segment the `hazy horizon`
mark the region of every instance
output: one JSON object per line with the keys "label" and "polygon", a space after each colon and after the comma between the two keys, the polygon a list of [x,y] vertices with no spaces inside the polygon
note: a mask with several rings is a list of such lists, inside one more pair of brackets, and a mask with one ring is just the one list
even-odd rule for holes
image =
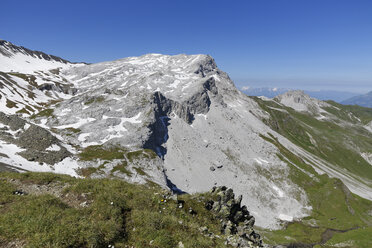
{"label": "hazy horizon", "polygon": [[372,83],[367,82],[365,83],[360,83],[356,85],[352,82],[317,82],[314,80],[312,84],[311,81],[305,80],[301,82],[306,82],[304,83],[300,84],[295,81],[293,82],[280,82],[274,80],[272,81],[248,80],[244,80],[236,79],[232,78],[237,87],[241,90],[248,87],[251,88],[280,88],[297,89],[311,91],[327,91],[344,92],[348,92],[358,94],[365,94],[372,91]]}

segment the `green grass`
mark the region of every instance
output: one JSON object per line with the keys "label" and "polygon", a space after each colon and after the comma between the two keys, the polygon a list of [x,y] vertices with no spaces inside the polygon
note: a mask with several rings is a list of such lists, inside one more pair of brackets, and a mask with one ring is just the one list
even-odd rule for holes
{"label": "green grass", "polygon": [[98,159],[105,160],[123,159],[126,158],[128,162],[132,162],[136,160],[145,159],[155,159],[157,156],[155,152],[149,149],[142,149],[134,151],[130,151],[126,148],[118,146],[105,147],[102,145],[92,145],[94,146],[89,146],[83,149],[78,155],[81,160],[86,161],[90,161]]}
{"label": "green grass", "polygon": [[[372,180],[372,166],[360,156],[360,152],[372,152],[372,134],[366,130],[359,126],[347,126],[338,124],[333,121],[320,121],[310,114],[297,112],[290,108],[281,106],[274,102],[270,101],[264,101],[258,98],[254,98],[261,107],[270,114],[270,119],[264,121],[274,130],[286,137],[294,143],[299,146],[319,157],[350,172],[355,175],[367,179]],[[345,106],[341,105],[344,109],[337,112],[342,116],[348,116],[345,111],[350,108],[354,107],[367,116],[371,113],[371,109],[353,106]],[[269,107],[281,108],[287,112],[275,110]],[[309,134],[316,143],[313,144]],[[362,114],[358,115],[361,119]]]}
{"label": "green grass", "polygon": [[[36,77],[33,75],[22,74],[22,73],[11,72],[7,74],[18,77],[24,80],[30,84],[31,85],[35,87],[39,87],[38,86],[36,82]],[[8,76],[7,78],[9,79]]]}
{"label": "green grass", "polygon": [[349,113],[351,113],[356,117],[360,119],[363,124],[366,124],[372,121],[372,108],[369,108],[356,105],[344,105],[337,103],[333,101],[326,101],[330,104],[337,108],[328,107],[324,109],[342,119],[356,123],[358,120],[350,117]]}
{"label": "green grass", "polygon": [[6,99],[6,107],[11,108],[16,108],[17,107],[17,103],[14,102],[8,99]]}
{"label": "green grass", "polygon": [[81,168],[78,173],[80,175],[84,177],[88,177],[97,172],[98,168],[92,167],[88,167],[86,168]]}
{"label": "green grass", "polygon": [[42,110],[36,114],[33,115],[29,118],[34,119],[38,117],[48,117],[53,116],[53,114],[54,110],[52,109],[45,109],[43,110]]}
{"label": "green grass", "polygon": [[335,247],[335,245],[343,244],[345,245],[341,247],[351,247],[349,248],[356,247],[372,247],[372,240],[371,235],[372,231],[372,227],[368,227],[364,228],[361,228],[344,233],[337,233],[325,244],[321,246],[315,246],[318,247]]}
{"label": "green grass", "polygon": [[69,127],[70,128],[66,128],[66,130],[72,133],[76,133],[74,134],[79,133],[81,132],[81,129]]}
{"label": "green grass", "polygon": [[[272,232],[268,232],[265,230],[258,231],[266,237],[266,242],[274,244],[285,244],[298,243],[311,244],[319,242],[322,234],[325,230],[325,228],[316,228],[297,222],[291,223],[284,229]],[[269,241],[268,239],[269,236]]]}
{"label": "green grass", "polygon": [[113,167],[113,170],[112,168],[111,173],[113,173],[117,171],[121,171],[120,172],[125,174],[129,176],[133,175],[132,174],[126,167],[127,167],[127,163],[125,162],[122,163]]}
{"label": "green grass", "polygon": [[133,167],[133,168],[138,174],[144,176],[148,174],[144,172],[143,169],[137,167]]}
{"label": "green grass", "polygon": [[[172,200],[161,201],[165,192],[158,187],[146,185],[133,185],[120,180],[98,179],[78,179],[65,176],[37,173],[16,174],[12,173],[0,173],[0,246],[15,240],[24,242],[27,247],[107,247],[111,245],[118,247],[149,247],[152,241],[151,247],[166,248],[173,248],[181,241],[187,247],[225,247],[222,239],[212,239],[201,234],[198,227],[206,226],[216,234],[220,234],[219,223],[212,213],[206,210],[199,196],[181,196],[186,202],[185,208],[179,209],[176,202]],[[17,188],[7,179],[14,178],[25,184],[36,183],[51,185],[58,183],[62,185],[66,184],[63,194],[60,198],[48,194],[36,195],[29,194],[21,196],[12,194]],[[80,197],[85,194],[90,204],[86,207],[70,206],[68,199],[74,195]],[[187,212],[190,206],[197,212],[197,215],[192,215]]]}
{"label": "green grass", "polygon": [[126,156],[131,163],[132,161],[145,158],[150,159],[155,159],[157,156],[155,152],[149,149],[140,149],[140,150],[128,152],[126,155]]}
{"label": "green grass", "polygon": [[106,164],[110,162],[108,161],[104,161],[100,166],[96,167],[90,167],[82,168],[78,170],[78,174],[86,178],[92,177],[90,176],[94,174],[96,174],[94,173],[100,174],[105,172],[101,170],[104,169]]}
{"label": "green grass", "polygon": [[105,160],[124,159],[124,154],[128,152],[125,148],[119,147],[104,147],[101,145],[95,145],[93,146],[89,146],[85,148],[82,152],[78,154],[79,158],[83,161],[89,161],[99,159]]}
{"label": "green grass", "polygon": [[57,75],[61,74],[60,73],[60,69],[58,68],[56,69],[52,69],[48,71],[52,73],[54,74]]}
{"label": "green grass", "polygon": [[[268,136],[260,136],[264,139],[274,144],[281,151],[277,156],[289,165],[290,171],[289,179],[300,187],[304,189],[309,199],[309,204],[313,208],[309,216],[298,222],[289,223],[285,229],[271,232],[264,230],[262,232],[266,242],[273,244],[282,244],[299,243],[312,244],[319,243],[322,239],[323,232],[327,229],[347,230],[355,227],[368,228],[372,225],[372,217],[368,213],[372,208],[372,203],[369,201],[351,193],[339,179],[329,178],[326,174],[322,175],[318,175],[308,163],[308,162],[298,157],[279,143],[272,135]],[[303,172],[292,165],[289,161],[305,171],[312,173],[314,178]],[[314,222],[315,227],[310,225],[309,222]],[[338,235],[346,235],[346,232]],[[354,246],[357,247],[365,247],[363,246]]]}
{"label": "green grass", "polygon": [[[132,173],[128,169],[128,163],[131,163],[137,160],[148,159],[154,159],[158,157],[155,152],[151,150],[147,149],[142,149],[134,151],[130,151],[125,148],[117,146],[105,147],[101,145],[96,145],[87,147],[78,154],[80,160],[85,161],[90,161],[101,160],[105,161],[102,165],[97,168],[85,168],[80,170],[80,176],[88,177],[95,173],[99,172],[102,166],[109,161],[117,159],[121,160],[120,164],[114,166],[111,172],[112,176],[114,172],[118,171],[132,177]],[[137,173],[143,176],[147,174],[141,169],[137,167],[133,169],[135,169]]]}
{"label": "green grass", "polygon": [[22,113],[29,115],[30,115],[30,113],[26,108],[22,108],[22,109],[17,111],[16,113],[19,113],[24,114]]}

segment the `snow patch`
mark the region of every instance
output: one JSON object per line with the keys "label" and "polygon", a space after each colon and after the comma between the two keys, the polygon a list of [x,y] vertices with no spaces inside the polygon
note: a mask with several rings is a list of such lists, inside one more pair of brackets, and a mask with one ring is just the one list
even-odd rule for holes
{"label": "snow patch", "polygon": [[3,142],[5,141],[0,140],[0,149],[1,153],[6,154],[8,157],[0,156],[0,162],[7,164],[11,166],[22,170],[40,172],[50,172],[66,174],[73,176],[78,177],[78,174],[76,173],[76,169],[79,168],[78,162],[70,158],[66,158],[62,161],[54,165],[40,164],[37,162],[29,161],[18,154],[20,152],[25,151],[14,144],[10,144]]}
{"label": "snow patch", "polygon": [[53,144],[44,150],[49,151],[58,151],[62,148],[61,147],[55,144]]}
{"label": "snow patch", "polygon": [[292,222],[293,220],[293,216],[291,216],[284,214],[279,214],[278,218],[281,220],[289,222]]}
{"label": "snow patch", "polygon": [[141,123],[143,121],[139,120],[140,115],[141,117],[141,112],[139,112],[136,116],[129,118],[121,118],[123,122],[137,123]]}
{"label": "snow patch", "polygon": [[28,123],[26,123],[23,128],[25,130],[27,130],[31,125]]}

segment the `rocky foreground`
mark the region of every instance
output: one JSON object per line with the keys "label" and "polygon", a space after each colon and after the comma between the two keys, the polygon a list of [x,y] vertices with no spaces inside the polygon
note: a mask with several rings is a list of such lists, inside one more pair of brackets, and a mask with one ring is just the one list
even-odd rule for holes
{"label": "rocky foreground", "polygon": [[207,209],[212,211],[214,213],[220,218],[221,224],[221,230],[224,234],[229,235],[226,244],[230,244],[234,247],[262,247],[262,241],[259,234],[256,233],[253,228],[255,222],[255,218],[249,214],[249,212],[246,206],[241,206],[242,197],[241,195],[236,199],[232,189],[228,189],[224,186],[220,187],[215,187],[210,191],[211,195],[214,200],[208,200],[205,205]]}

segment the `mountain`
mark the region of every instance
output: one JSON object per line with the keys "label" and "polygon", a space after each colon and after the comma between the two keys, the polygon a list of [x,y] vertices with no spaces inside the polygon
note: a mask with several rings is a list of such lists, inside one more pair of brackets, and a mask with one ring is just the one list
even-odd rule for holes
{"label": "mountain", "polygon": [[43,52],[31,50],[21,46],[17,46],[9,42],[4,40],[0,40],[0,54],[2,55],[0,58],[0,70],[4,72],[13,72],[32,73],[36,71],[46,71],[51,69],[62,68],[66,68],[70,67],[73,63],[59,57],[52,55],[48,55]]}
{"label": "mountain", "polygon": [[264,96],[269,98],[273,98],[288,91],[290,91],[293,89],[285,88],[275,88],[265,87],[259,88],[247,87],[243,87],[242,86],[241,91],[249,96]]}
{"label": "mountain", "polygon": [[367,93],[367,94],[355,96],[345,100],[341,102],[342,104],[349,105],[357,105],[365,107],[372,108],[372,91],[370,92]]}
{"label": "mountain", "polygon": [[[333,243],[332,234],[323,239],[322,234],[338,230],[346,233],[336,240],[347,240],[347,230],[355,230],[356,235],[362,235],[372,222],[371,210],[372,190],[372,113],[369,109],[352,106],[344,106],[335,102],[317,100],[300,91],[287,92],[272,99],[261,97],[250,97],[238,90],[227,74],[218,68],[213,58],[207,55],[174,55],[149,54],[141,56],[94,64],[58,64],[58,73],[53,68],[24,70],[20,67],[18,73],[3,71],[0,82],[4,87],[0,89],[1,96],[0,169],[21,171],[45,171],[68,174],[77,177],[101,179],[106,178],[118,178],[132,183],[157,185],[176,193],[200,193],[209,191],[214,186],[226,186],[242,197],[241,201],[255,218],[265,242],[271,244],[287,244],[292,243],[309,245]],[[42,56],[43,63],[50,63]],[[16,104],[7,104],[10,100]]]}
{"label": "mountain", "polygon": [[70,97],[75,90],[72,85],[65,80],[59,74],[60,70],[83,65],[83,63],[72,63],[59,57],[17,46],[7,41],[0,40],[0,80],[1,84],[0,95],[0,110],[5,113],[12,114],[18,113],[28,115],[38,111],[42,109],[44,105],[51,101]]}
{"label": "mountain", "polygon": [[[344,100],[355,96],[359,94],[356,93],[339,91],[325,90],[313,91],[305,90],[304,92],[310,96],[321,100],[332,100],[337,102],[341,102]],[[240,90],[244,93],[250,96],[263,96],[271,98],[273,98],[288,91],[292,91],[294,89],[286,88],[272,88],[266,87],[260,88],[244,87]]]}

